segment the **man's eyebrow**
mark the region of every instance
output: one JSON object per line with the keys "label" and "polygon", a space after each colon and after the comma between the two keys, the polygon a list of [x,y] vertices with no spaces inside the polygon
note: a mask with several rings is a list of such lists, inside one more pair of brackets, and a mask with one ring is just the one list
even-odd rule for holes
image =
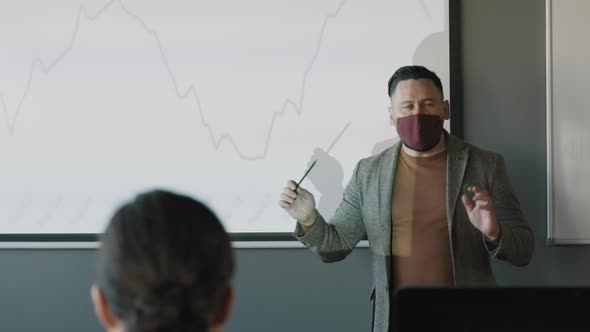
{"label": "man's eyebrow", "polygon": [[[435,97],[427,97],[429,98],[420,99],[419,102],[436,102],[438,99]],[[408,100],[403,100],[399,103],[402,104],[408,104],[408,103],[412,104],[414,101],[410,99],[406,99]]]}

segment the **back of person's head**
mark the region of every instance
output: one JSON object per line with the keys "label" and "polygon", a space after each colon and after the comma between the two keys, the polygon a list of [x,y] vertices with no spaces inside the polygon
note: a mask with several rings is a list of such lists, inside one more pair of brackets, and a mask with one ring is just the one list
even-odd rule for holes
{"label": "back of person's head", "polygon": [[98,262],[98,279],[92,290],[92,297],[97,315],[106,330],[132,332],[197,332],[220,328],[228,318],[233,301],[233,290],[231,284],[234,267],[234,260],[229,236],[216,216],[204,205],[188,197],[164,191],[152,191],[139,195],[116,211],[101,239]]}
{"label": "back of person's head", "polygon": [[388,82],[388,94],[390,98],[395,92],[396,87],[399,82],[412,79],[416,80],[421,79],[427,79],[432,81],[435,86],[439,91],[442,99],[444,99],[444,95],[443,90],[442,83],[439,77],[432,71],[423,66],[415,65],[405,66],[399,68],[391,77]]}

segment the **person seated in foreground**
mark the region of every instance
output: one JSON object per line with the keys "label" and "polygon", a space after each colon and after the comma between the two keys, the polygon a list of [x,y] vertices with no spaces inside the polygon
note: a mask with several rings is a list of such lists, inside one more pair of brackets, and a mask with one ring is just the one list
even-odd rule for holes
{"label": "person seated in foreground", "polygon": [[234,270],[234,258],[229,236],[215,214],[203,204],[188,197],[165,191],[157,190],[140,194],[117,209],[100,240],[97,279],[91,288],[91,296],[95,312],[102,326],[109,332],[202,332],[221,331],[229,318],[234,299],[232,281]]}

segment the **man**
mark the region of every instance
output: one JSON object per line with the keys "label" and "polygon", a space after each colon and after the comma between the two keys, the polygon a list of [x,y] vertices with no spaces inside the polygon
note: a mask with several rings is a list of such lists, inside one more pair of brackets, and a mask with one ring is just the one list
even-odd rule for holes
{"label": "man", "polygon": [[460,287],[465,286],[494,286],[495,282],[490,263],[490,256],[519,266],[528,264],[531,258],[534,242],[533,234],[524,217],[510,183],[503,158],[498,154],[485,151],[464,142],[443,130],[443,122],[450,118],[449,103],[444,99],[441,81],[436,74],[421,66],[406,66],[397,70],[388,82],[390,124],[396,127],[401,141],[378,155],[363,159],[357,165],[343,195],[343,199],[331,220],[327,223],[315,208],[315,199],[310,192],[290,181],[280,197],[279,203],[297,222],[295,237],[328,263],[343,260],[366,235],[373,257],[374,286],[371,297],[373,304],[373,331],[388,331],[391,295],[398,287],[411,286]]}

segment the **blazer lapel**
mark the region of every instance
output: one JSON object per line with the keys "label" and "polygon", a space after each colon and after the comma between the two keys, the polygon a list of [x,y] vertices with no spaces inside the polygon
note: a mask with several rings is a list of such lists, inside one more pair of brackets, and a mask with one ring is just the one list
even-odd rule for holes
{"label": "blazer lapel", "polygon": [[469,155],[469,149],[461,140],[447,133],[447,147],[448,151],[447,166],[447,195],[446,200],[447,206],[447,218],[450,230],[452,227],[452,221],[454,218],[455,208],[461,195],[463,179],[464,177]]}
{"label": "blazer lapel", "polygon": [[379,220],[380,225],[378,229],[382,229],[383,233],[382,236],[387,249],[387,256],[391,253],[391,242],[392,206],[392,197],[394,181],[401,142],[400,141],[382,154],[380,165],[378,187],[378,198]]}

